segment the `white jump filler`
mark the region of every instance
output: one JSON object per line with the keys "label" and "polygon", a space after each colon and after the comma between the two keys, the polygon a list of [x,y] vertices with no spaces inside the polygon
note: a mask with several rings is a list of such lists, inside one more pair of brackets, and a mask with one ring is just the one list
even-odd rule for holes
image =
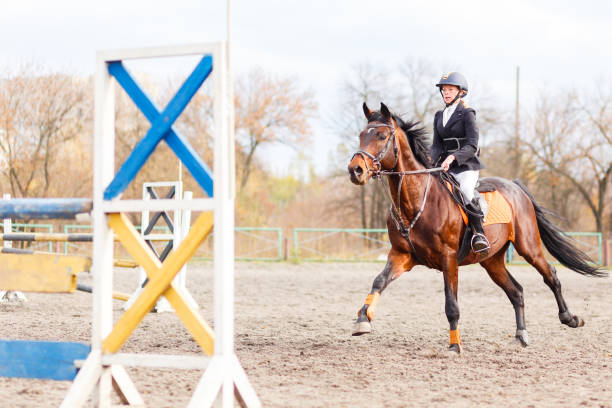
{"label": "white jump filler", "polygon": [[[144,240],[151,245],[155,242],[161,242],[165,244],[165,248],[160,252],[156,254],[159,258],[163,262],[172,248],[177,248],[188,233],[191,222],[191,212],[187,210],[178,210],[171,213],[163,211],[152,212],[144,209],[141,214],[141,234]],[[183,181],[160,181],[143,183],[143,200],[147,201],[157,199],[177,199],[191,200],[194,192],[188,191],[183,192]],[[187,270],[186,264],[173,281],[177,287],[181,288],[186,299],[194,308],[198,308],[197,302],[193,298],[186,286]],[[140,268],[138,287],[124,305],[124,310],[128,310],[141,293],[148,279],[145,269]],[[172,308],[165,297],[161,297],[157,302],[154,311],[158,313],[163,312],[172,312]],[[171,231],[161,233],[155,230],[155,227],[165,227]],[[169,189],[165,197],[160,196],[160,189]]]}

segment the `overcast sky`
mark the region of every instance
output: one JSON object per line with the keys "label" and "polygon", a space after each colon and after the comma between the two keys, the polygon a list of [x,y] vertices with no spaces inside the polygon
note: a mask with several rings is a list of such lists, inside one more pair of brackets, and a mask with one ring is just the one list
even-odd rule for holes
{"label": "overcast sky", "polygon": [[[527,98],[536,90],[587,86],[602,78],[610,79],[612,64],[612,1],[452,1],[272,0],[232,0],[232,36],[234,65],[238,75],[255,67],[299,78],[300,82],[314,91],[321,111],[332,111],[339,107],[340,85],[353,66],[364,61],[387,61],[387,66],[397,65],[408,56],[446,62],[449,70],[460,67],[471,83],[487,89],[503,104],[512,106],[516,65],[521,67],[521,92]],[[80,74],[93,74],[95,50],[225,40],[225,1],[165,0],[106,0],[102,1],[72,0],[0,0],[0,66],[11,67],[30,61]],[[322,123],[314,121],[315,141],[304,152],[314,160],[318,170],[324,169],[329,150],[334,149],[339,139]],[[292,151],[276,149],[265,152],[274,170],[281,173],[287,171]],[[470,105],[478,108],[478,100],[471,100]],[[432,77],[432,86],[438,78]]]}

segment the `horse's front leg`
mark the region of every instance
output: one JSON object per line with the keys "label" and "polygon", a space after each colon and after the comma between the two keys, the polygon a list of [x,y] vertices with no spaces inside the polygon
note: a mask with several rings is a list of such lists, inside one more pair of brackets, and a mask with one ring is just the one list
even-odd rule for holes
{"label": "horse's front leg", "polygon": [[458,264],[456,256],[450,256],[446,261],[443,269],[445,298],[445,311],[450,327],[450,341],[449,350],[457,353],[461,353],[462,349],[460,333],[458,327],[458,322],[460,315],[459,307],[457,298],[458,288]]}
{"label": "horse's front leg", "polygon": [[358,316],[353,329],[352,335],[357,336],[372,332],[371,322],[382,291],[387,287],[389,283],[398,278],[402,273],[411,269],[414,265],[410,254],[405,253],[401,253],[392,249],[389,253],[388,260],[384,269],[375,279],[373,283],[372,288],[365,301],[363,306],[358,312]]}

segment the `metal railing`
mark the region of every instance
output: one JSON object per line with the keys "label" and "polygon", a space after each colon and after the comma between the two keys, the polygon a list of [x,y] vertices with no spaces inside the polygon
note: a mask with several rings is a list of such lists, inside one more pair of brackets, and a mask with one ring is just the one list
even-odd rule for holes
{"label": "metal railing", "polygon": [[391,248],[386,229],[370,229],[354,228],[350,229],[340,228],[294,228],[293,233],[293,257],[299,261],[377,261],[386,260],[388,252]]}
{"label": "metal railing", "polygon": [[[280,261],[284,259],[283,250],[283,234],[281,228],[269,227],[235,227],[235,260],[242,261]],[[214,229],[207,239],[197,251],[194,260],[211,260],[213,256],[212,257]]]}
{"label": "metal railing", "polygon": [[[289,257],[297,261],[323,261],[338,262],[361,261],[386,261],[387,254],[391,247],[386,229],[338,228],[294,228],[293,233],[292,254],[287,254],[281,228],[235,227],[235,248],[236,260],[249,261],[280,261]],[[604,261],[603,240],[602,234],[598,232],[565,232],[574,245],[591,257],[596,264],[602,265]],[[53,224],[31,224],[13,223],[12,232],[53,232]],[[213,236],[211,233],[196,254],[195,260],[212,260]],[[64,253],[76,252],[90,249],[91,243],[64,242]],[[511,264],[525,264],[526,262],[515,250],[511,243],[506,254],[506,261]],[[64,233],[90,232],[92,227],[88,225],[68,224],[63,227]],[[52,242],[44,243],[38,242],[50,252],[53,252],[54,247]],[[545,250],[545,255],[550,262],[558,262]],[[168,227],[156,226],[156,230],[168,232]],[[121,251],[120,245],[117,249]]]}
{"label": "metal railing", "polygon": [[236,249],[236,260],[258,260],[279,261],[283,259],[283,236],[281,228],[273,228],[235,227],[236,239],[235,243]]}
{"label": "metal railing", "polygon": [[[235,246],[236,260],[251,261],[279,261],[284,259],[283,248],[283,236],[281,228],[235,227]],[[213,231],[195,254],[194,260],[208,260],[212,259],[213,241]],[[69,224],[64,226],[64,233],[85,232],[91,232],[93,228],[89,225]],[[76,252],[85,248],[92,243],[64,242],[64,253]],[[169,233],[168,227],[164,226],[156,226],[153,231],[159,231],[165,233]],[[120,244],[116,249],[121,250]],[[139,231],[141,227],[136,227]],[[127,256],[125,253],[121,256]]]}
{"label": "metal railing", "polygon": [[[386,261],[387,252],[391,249],[386,229],[355,229],[333,228],[295,228],[293,232],[293,258],[298,261]],[[591,257],[594,262],[599,265],[603,265],[603,243],[602,234],[598,232],[565,232],[567,236],[571,238],[574,245]],[[506,255],[507,263],[520,264],[527,263],[515,251],[511,243]],[[553,263],[557,262],[544,248],[547,259]]]}
{"label": "metal railing", "polygon": [[[573,245],[588,255],[596,264],[601,265],[603,264],[603,240],[602,233],[598,232],[565,232],[564,234],[570,238]],[[526,264],[527,262],[517,254],[512,244],[511,243],[506,253],[506,262],[514,264]],[[557,262],[548,252],[542,244],[546,257],[550,262],[557,263]]]}

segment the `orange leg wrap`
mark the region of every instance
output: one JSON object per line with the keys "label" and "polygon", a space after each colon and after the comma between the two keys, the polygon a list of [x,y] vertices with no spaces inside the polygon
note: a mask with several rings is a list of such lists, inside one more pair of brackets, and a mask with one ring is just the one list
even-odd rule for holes
{"label": "orange leg wrap", "polygon": [[370,321],[373,319],[375,310],[380,297],[380,292],[376,292],[372,294],[369,294],[366,298],[365,304],[369,306],[366,312],[367,316]]}
{"label": "orange leg wrap", "polygon": [[456,344],[461,345],[461,339],[459,329],[455,329],[457,330],[450,330],[450,344]]}

